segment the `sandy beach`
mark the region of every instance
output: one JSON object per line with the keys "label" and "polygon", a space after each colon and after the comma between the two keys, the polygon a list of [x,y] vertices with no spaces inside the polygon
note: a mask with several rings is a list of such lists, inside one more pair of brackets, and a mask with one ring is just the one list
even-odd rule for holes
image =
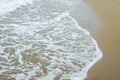
{"label": "sandy beach", "polygon": [[96,13],[102,21],[102,24],[100,29],[97,33],[97,34],[94,35],[94,37],[97,41],[100,47],[103,52],[104,57],[103,55],[102,61],[101,59],[96,65],[95,63],[95,65],[89,72],[87,80],[119,80],[120,78],[120,68],[119,70],[120,66],[120,62],[119,64],[120,58],[120,49],[119,51],[120,47],[120,30],[119,32],[120,28],[120,0],[85,0],[89,5]]}
{"label": "sandy beach", "polygon": [[[15,80],[13,79],[20,80],[59,80],[82,80],[86,78],[87,72],[90,67],[97,61],[102,57],[102,54],[98,48],[99,46],[103,53],[103,57],[102,59],[89,70],[88,76],[86,80],[119,80],[120,78],[119,73],[120,75],[120,53],[119,55],[120,43],[120,0],[83,0],[83,2],[78,1],[78,2],[64,0],[62,0],[66,2],[53,2],[49,2],[50,0],[43,0],[42,4],[39,0],[34,0],[32,4],[29,2],[33,0],[20,0],[23,2],[12,2],[12,4],[9,4],[10,9],[8,9],[8,4],[6,5],[7,0],[1,0],[4,8],[0,8],[0,15],[4,15],[6,17],[0,16],[0,61],[1,59],[0,68],[0,80]],[[98,45],[93,41],[93,37],[98,43]],[[87,31],[81,28],[87,29]],[[88,35],[90,31],[91,35]],[[44,1],[49,1],[45,3]]]}

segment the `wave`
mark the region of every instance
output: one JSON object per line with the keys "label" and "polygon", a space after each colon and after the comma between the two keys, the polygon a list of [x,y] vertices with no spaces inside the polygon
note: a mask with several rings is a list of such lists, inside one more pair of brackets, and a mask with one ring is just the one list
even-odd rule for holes
{"label": "wave", "polygon": [[87,71],[102,57],[102,53],[99,48],[96,42],[91,36],[88,31],[84,29],[79,26],[76,20],[69,15],[69,12],[74,4],[74,1],[71,0],[69,4],[69,0],[64,0],[68,2],[63,2],[63,0],[58,1],[59,0],[50,2],[50,0],[34,0],[32,4],[23,6],[21,8],[17,9],[3,17],[1,15],[0,24],[0,61],[1,59],[0,66],[0,76],[1,76],[5,79],[14,79],[19,80],[23,79],[28,80],[32,79],[39,80],[68,80],[66,79],[75,80],[84,80],[87,76]]}

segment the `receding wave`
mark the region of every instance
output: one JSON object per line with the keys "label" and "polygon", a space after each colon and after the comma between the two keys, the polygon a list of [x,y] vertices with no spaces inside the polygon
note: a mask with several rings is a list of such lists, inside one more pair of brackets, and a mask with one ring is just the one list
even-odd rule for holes
{"label": "receding wave", "polygon": [[56,0],[52,1],[48,0],[34,0],[32,4],[25,5],[17,9],[10,13],[0,17],[0,79],[4,79],[13,80],[13,79],[20,80],[69,80],[83,80],[86,78],[88,69],[93,66],[93,64],[97,62],[102,56],[101,52],[97,45],[96,41],[90,36],[89,32],[79,26],[76,20],[69,15],[69,11],[71,6],[73,6],[74,2],[75,1],[69,0],[59,0],[61,1]]}

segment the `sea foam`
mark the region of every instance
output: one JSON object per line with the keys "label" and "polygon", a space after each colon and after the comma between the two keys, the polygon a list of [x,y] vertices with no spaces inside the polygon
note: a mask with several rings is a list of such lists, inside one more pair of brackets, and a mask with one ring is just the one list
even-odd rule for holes
{"label": "sea foam", "polygon": [[0,0],[0,16],[3,15],[7,14],[5,13],[11,12],[15,10],[19,7],[23,5],[30,4],[31,4],[33,0]]}
{"label": "sea foam", "polygon": [[0,17],[0,61],[1,59],[0,66],[0,79],[11,79],[22,80],[20,79],[29,80],[31,79],[36,80],[84,80],[87,76],[87,72],[102,56],[102,54],[96,42],[91,36],[88,31],[80,27],[75,19],[70,16],[69,12],[71,9],[71,7],[75,5],[75,2],[71,0],[53,0],[55,1],[47,0],[34,0],[32,4],[25,5],[5,15]]}

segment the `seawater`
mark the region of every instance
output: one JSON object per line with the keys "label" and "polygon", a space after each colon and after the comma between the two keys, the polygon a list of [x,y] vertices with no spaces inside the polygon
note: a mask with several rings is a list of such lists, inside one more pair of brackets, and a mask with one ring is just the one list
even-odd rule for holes
{"label": "seawater", "polygon": [[0,75],[0,79],[19,80],[23,79],[26,80],[68,80],[66,79],[75,80],[84,80],[87,76],[87,72],[102,56],[102,54],[96,42],[91,36],[88,31],[84,29],[79,26],[77,21],[72,17],[71,18],[70,12],[79,1],[78,0],[72,1],[74,0],[52,0],[54,1],[48,0],[33,0],[32,2],[21,5],[15,9],[14,10],[10,10],[3,13],[1,7],[0,26]]}
{"label": "seawater", "polygon": [[34,0],[0,0],[0,16],[3,15],[4,15],[9,12],[11,12],[15,10],[19,7],[23,5],[29,4]]}

